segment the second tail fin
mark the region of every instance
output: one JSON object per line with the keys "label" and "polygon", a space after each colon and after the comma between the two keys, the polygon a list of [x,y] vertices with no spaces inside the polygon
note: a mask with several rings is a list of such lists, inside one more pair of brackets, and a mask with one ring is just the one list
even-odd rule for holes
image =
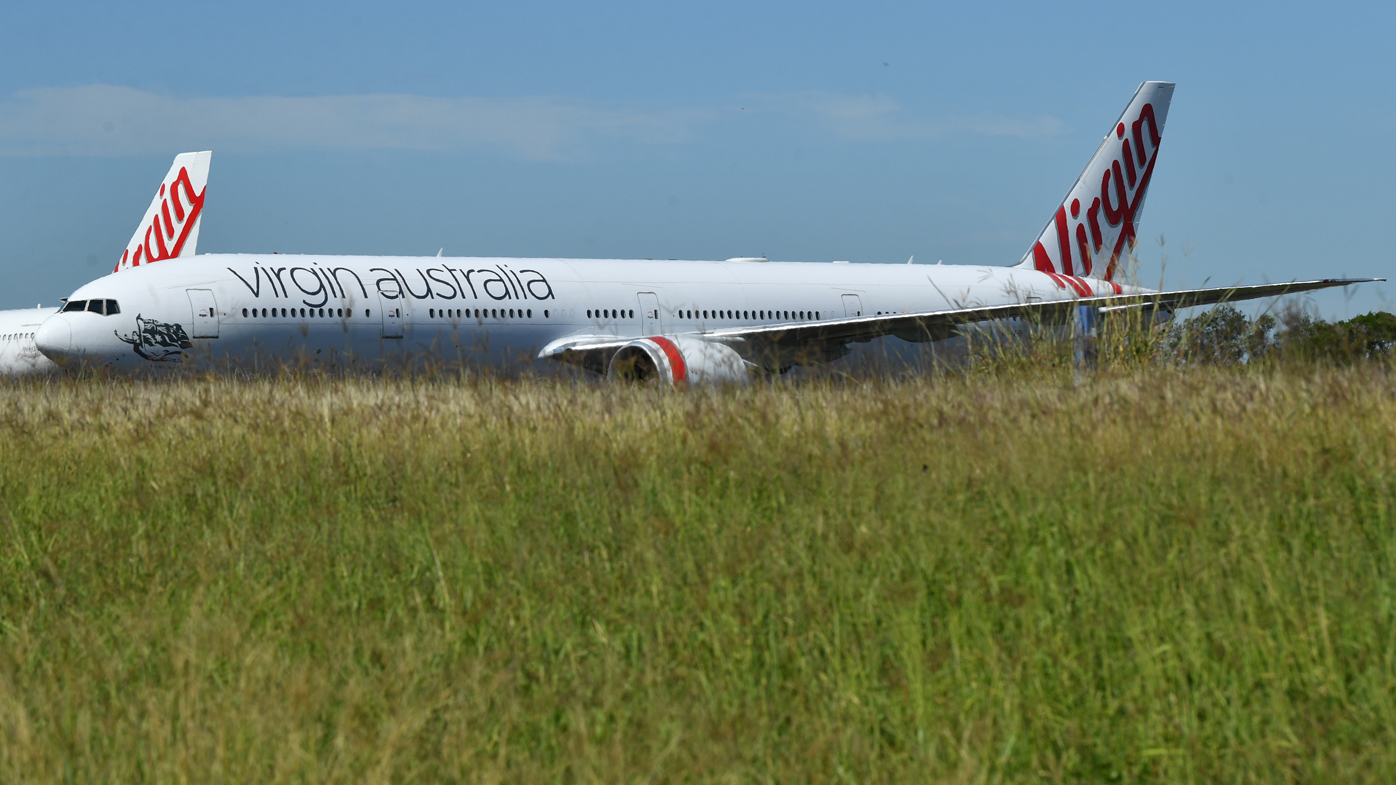
{"label": "second tail fin", "polygon": [[1052,273],[1115,280],[1121,256],[1134,248],[1139,217],[1157,158],[1163,130],[1175,84],[1152,81],[1141,84],[1126,109],[1109,132],[1032,247],[1017,266]]}
{"label": "second tail fin", "polygon": [[158,261],[194,255],[197,243],[212,151],[179,153],[161,184],[154,199],[113,272]]}

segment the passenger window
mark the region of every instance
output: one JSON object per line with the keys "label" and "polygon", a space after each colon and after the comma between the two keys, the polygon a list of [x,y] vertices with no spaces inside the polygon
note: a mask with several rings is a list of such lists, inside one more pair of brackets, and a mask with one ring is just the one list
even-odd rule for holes
{"label": "passenger window", "polygon": [[543,312],[544,314],[544,318],[549,318],[550,314],[549,315],[549,310],[545,309]]}
{"label": "passenger window", "polygon": [[527,309],[527,318],[532,318],[532,314],[531,309]]}

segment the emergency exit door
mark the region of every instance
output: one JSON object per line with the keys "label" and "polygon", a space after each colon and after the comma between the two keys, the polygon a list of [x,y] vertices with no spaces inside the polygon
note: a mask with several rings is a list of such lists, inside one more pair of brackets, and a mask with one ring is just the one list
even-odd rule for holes
{"label": "emergency exit door", "polygon": [[192,314],[192,338],[217,338],[219,334],[219,321],[216,302],[212,291],[204,289],[188,289],[187,294],[191,304]]}
{"label": "emergency exit door", "polygon": [[649,336],[662,334],[662,323],[657,295],[653,293],[637,293],[641,314],[641,328],[644,335]]}
{"label": "emergency exit door", "polygon": [[379,308],[382,326],[381,337],[386,338],[399,339],[403,337],[403,320],[402,299],[396,299],[390,300],[383,297],[380,292],[379,299]]}

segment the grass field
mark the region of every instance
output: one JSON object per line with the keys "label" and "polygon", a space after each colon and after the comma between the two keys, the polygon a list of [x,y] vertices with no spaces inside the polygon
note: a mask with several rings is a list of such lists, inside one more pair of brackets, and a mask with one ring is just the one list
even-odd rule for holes
{"label": "grass field", "polygon": [[318,379],[39,382],[0,386],[0,782],[110,782],[817,782],[1396,781],[1396,375],[1373,364],[1341,369],[1289,367],[1104,372],[1077,385],[1068,373],[952,374],[921,380],[825,381],[684,392],[538,381]]}

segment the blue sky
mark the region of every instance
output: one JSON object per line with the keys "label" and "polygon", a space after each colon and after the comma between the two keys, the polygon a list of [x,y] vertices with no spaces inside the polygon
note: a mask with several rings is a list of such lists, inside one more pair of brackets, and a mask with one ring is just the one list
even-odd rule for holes
{"label": "blue sky", "polygon": [[[1178,82],[1141,228],[1142,278],[1173,287],[1344,275],[1392,276],[1396,111],[1389,80],[1396,72],[1391,5],[1062,4],[556,3],[12,4],[0,12],[0,215],[0,308],[50,303],[114,265],[175,152],[215,150],[199,251],[492,255],[711,259],[764,254],[774,259],[1009,264],[1021,258],[1140,81],[1156,78]],[[1330,318],[1396,307],[1396,288],[1382,284],[1316,295],[1307,301]]]}

